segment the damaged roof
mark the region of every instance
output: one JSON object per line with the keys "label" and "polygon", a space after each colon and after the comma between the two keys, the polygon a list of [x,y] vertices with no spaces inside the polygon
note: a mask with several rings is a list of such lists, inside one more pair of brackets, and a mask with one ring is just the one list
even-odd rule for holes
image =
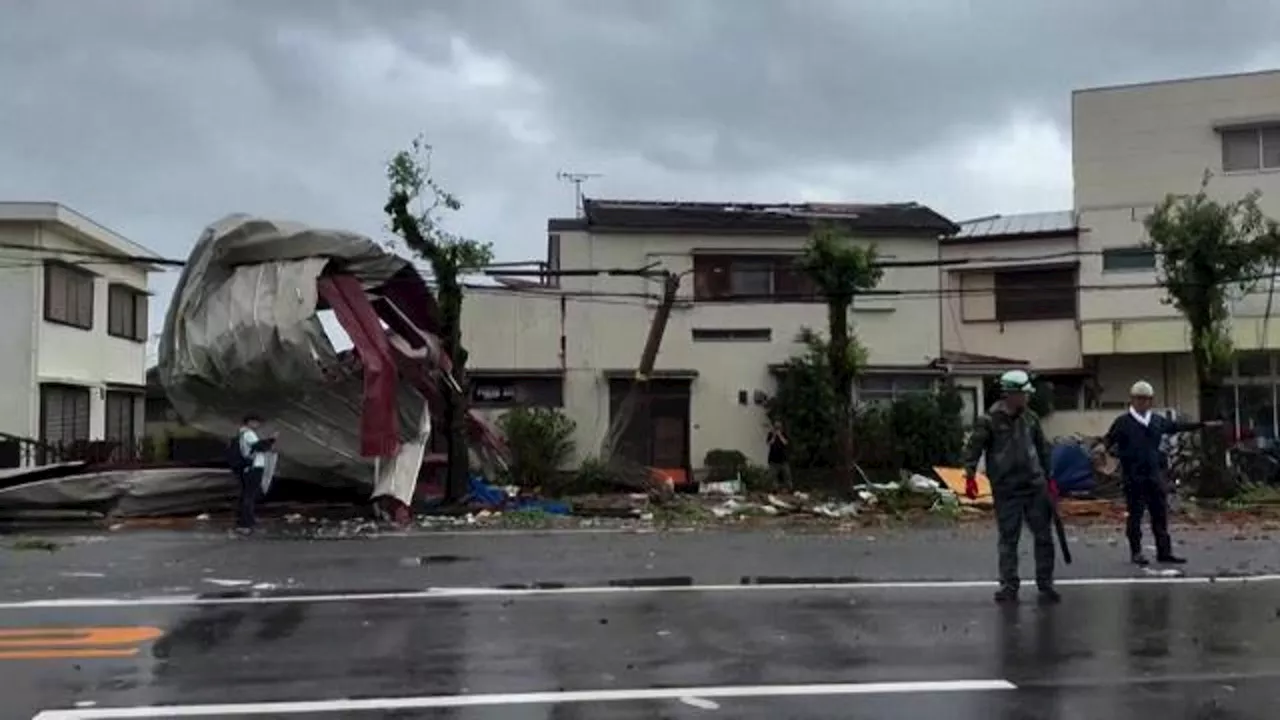
{"label": "damaged roof", "polygon": [[954,242],[975,241],[984,241],[1000,239],[1020,239],[1066,235],[1075,235],[1078,231],[1078,224],[1075,212],[1071,210],[1024,213],[1005,215],[998,214],[962,221],[958,225],[958,231],[947,240]]}
{"label": "damaged roof", "polygon": [[806,234],[815,222],[827,221],[844,225],[852,230],[873,231],[894,231],[935,235],[956,233],[960,226],[926,206],[916,203],[784,203],[767,204],[749,203],[651,201],[584,199],[584,217],[552,219],[548,221],[548,231],[589,230],[596,233],[660,232],[685,233]]}

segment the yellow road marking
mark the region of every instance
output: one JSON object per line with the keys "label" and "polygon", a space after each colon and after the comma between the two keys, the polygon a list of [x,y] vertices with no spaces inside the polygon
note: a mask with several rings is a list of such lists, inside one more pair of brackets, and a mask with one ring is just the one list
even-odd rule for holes
{"label": "yellow road marking", "polygon": [[160,638],[164,632],[158,628],[145,626],[128,627],[40,628],[0,629],[0,660],[9,659],[104,658],[132,657],[139,653],[140,645]]}

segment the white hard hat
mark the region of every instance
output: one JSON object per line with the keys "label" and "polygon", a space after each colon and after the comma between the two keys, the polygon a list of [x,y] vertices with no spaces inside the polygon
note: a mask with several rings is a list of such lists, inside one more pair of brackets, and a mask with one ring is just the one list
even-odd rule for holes
{"label": "white hard hat", "polygon": [[1029,392],[1033,391],[1033,387],[1029,374],[1022,370],[1011,370],[1002,374],[999,380],[1000,388],[1006,392]]}
{"label": "white hard hat", "polygon": [[1154,397],[1154,390],[1152,385],[1148,382],[1144,380],[1139,380],[1132,385],[1129,393],[1131,397],[1150,398]]}

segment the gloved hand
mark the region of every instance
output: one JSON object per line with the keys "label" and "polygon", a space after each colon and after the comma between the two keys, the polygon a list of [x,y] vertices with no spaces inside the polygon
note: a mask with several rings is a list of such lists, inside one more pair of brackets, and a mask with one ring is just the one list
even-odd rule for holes
{"label": "gloved hand", "polygon": [[1047,488],[1050,498],[1056,502],[1059,497],[1059,491],[1056,482],[1052,477],[1047,480]]}
{"label": "gloved hand", "polygon": [[965,483],[965,495],[968,499],[973,500],[977,498],[979,490],[975,477],[971,476],[966,476]]}

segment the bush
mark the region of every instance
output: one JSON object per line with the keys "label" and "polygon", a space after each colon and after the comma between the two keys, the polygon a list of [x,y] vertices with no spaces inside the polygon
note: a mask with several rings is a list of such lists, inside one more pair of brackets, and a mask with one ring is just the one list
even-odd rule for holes
{"label": "bush", "polygon": [[575,448],[573,437],[576,427],[575,422],[557,409],[517,407],[502,415],[497,423],[506,438],[511,461],[507,474],[508,481],[525,489],[541,488],[554,483],[559,470],[573,455]]}
{"label": "bush", "polygon": [[762,492],[767,493],[774,492],[779,489],[776,474],[768,467],[756,465],[746,465],[741,471],[741,477],[746,490],[750,492]]}
{"label": "bush", "polygon": [[736,450],[712,449],[705,454],[703,464],[707,471],[706,482],[721,482],[733,479],[745,471],[748,466],[747,457],[741,452]]}
{"label": "bush", "polygon": [[548,493],[560,496],[608,493],[617,488],[619,479],[617,470],[606,461],[595,456],[584,460],[577,471],[559,474],[555,484]]}

